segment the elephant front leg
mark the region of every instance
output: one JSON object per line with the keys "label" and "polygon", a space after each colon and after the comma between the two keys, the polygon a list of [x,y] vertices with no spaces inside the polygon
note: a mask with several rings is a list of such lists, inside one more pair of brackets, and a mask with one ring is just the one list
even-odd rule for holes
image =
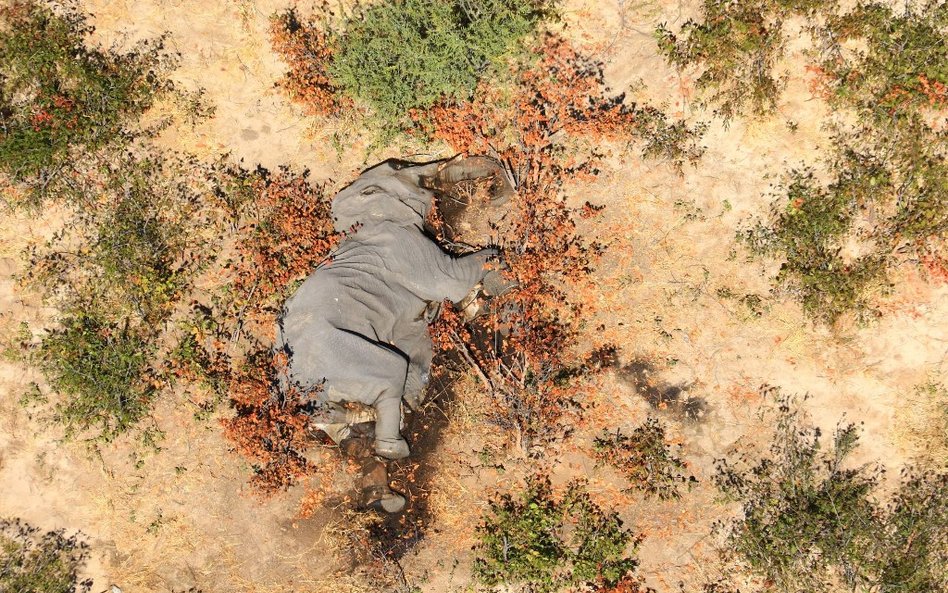
{"label": "elephant front leg", "polygon": [[376,411],[375,442],[375,451],[380,456],[392,460],[406,458],[410,453],[408,443],[400,436],[401,402],[401,395],[396,395],[385,393],[377,401],[374,406]]}

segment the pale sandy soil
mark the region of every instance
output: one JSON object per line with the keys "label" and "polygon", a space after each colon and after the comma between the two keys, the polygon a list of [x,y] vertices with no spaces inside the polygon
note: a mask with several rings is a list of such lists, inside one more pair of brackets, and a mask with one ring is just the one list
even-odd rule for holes
{"label": "pale sandy soil", "polygon": [[[626,523],[647,536],[638,553],[645,582],[664,592],[714,576],[709,526],[731,510],[714,502],[713,461],[741,442],[765,446],[767,419],[758,415],[770,397],[759,390],[764,384],[811,396],[806,405],[817,425],[830,432],[841,418],[864,423],[859,461],[880,461],[893,472],[925,446],[905,439],[895,417],[901,401],[926,379],[945,379],[948,350],[948,286],[929,284],[910,270],[899,270],[894,294],[886,298],[883,319],[868,326],[830,330],[812,325],[790,299],[768,299],[770,266],[750,259],[733,237],[749,217],[767,212],[769,186],[786,166],[815,159],[826,140],[819,127],[827,108],[807,92],[801,49],[793,43],[783,66],[792,78],[775,117],[759,122],[734,121],[727,130],[694,103],[693,79],[666,66],[657,54],[650,33],[659,21],[677,25],[696,12],[697,3],[570,1],[565,12],[566,32],[604,60],[608,84],[635,100],[664,104],[670,113],[712,123],[703,143],[709,147],[701,162],[680,176],[667,164],[643,161],[635,148],[612,147],[603,175],[593,184],[572,189],[577,200],[607,205],[605,212],[586,232],[610,242],[595,277],[598,290],[589,296],[597,312],[588,326],[606,325],[602,338],[619,346],[621,362],[649,361],[655,385],[677,385],[704,402],[704,414],[694,422],[668,411],[653,411],[630,382],[617,375],[606,376],[589,419],[590,425],[545,464],[560,485],[573,476],[588,476],[593,496],[621,511]],[[205,592],[362,590],[357,577],[347,576],[336,515],[328,512],[306,521],[294,519],[298,491],[264,504],[248,496],[245,463],[229,452],[215,421],[195,422],[189,409],[166,397],[154,414],[167,438],[136,468],[129,443],[122,441],[95,458],[78,444],[57,444],[55,431],[28,417],[15,401],[37,374],[21,363],[2,362],[0,370],[0,515],[17,516],[42,527],[83,531],[93,548],[88,570],[97,593],[113,583],[128,591],[168,591],[197,587]],[[218,113],[195,129],[175,130],[161,142],[211,158],[221,153],[269,167],[288,164],[312,169],[316,179],[346,180],[366,161],[397,154],[397,147],[368,157],[357,145],[339,155],[327,140],[333,129],[303,116],[272,86],[284,69],[266,41],[267,17],[286,2],[87,1],[101,43],[123,43],[170,30],[169,46],[183,54],[175,79],[188,88],[203,87]],[[474,529],[490,491],[511,486],[534,466],[514,452],[483,462],[484,438],[499,447],[504,439],[471,422],[477,407],[476,381],[461,386],[434,485],[432,534],[401,562],[407,580],[427,591],[463,590],[468,585]],[[656,502],[617,492],[618,476],[595,466],[585,451],[597,428],[634,428],[651,412],[662,416],[700,483],[679,502]],[[47,234],[51,221],[7,214],[0,229],[0,323],[7,338],[26,320],[39,330],[51,315],[35,297],[16,290],[10,275],[24,270],[20,253],[31,238]],[[764,311],[758,318],[736,299],[718,296],[722,289],[764,297]],[[788,119],[800,124],[796,132],[788,130]]]}

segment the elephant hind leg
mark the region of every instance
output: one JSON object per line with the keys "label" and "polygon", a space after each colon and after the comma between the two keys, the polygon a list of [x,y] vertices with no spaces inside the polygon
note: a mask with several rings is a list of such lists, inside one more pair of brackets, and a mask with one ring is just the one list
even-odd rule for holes
{"label": "elephant hind leg", "polygon": [[387,462],[374,455],[371,435],[372,429],[365,430],[365,425],[356,425],[352,428],[353,435],[340,443],[340,447],[345,454],[359,464],[362,476],[360,482],[360,499],[359,506],[366,508],[392,513],[397,513],[404,509],[407,502],[404,496],[390,489],[389,484]]}
{"label": "elephant hind leg", "polygon": [[406,442],[401,436],[400,432],[401,410],[401,394],[395,397],[385,392],[375,404],[376,413],[375,448],[377,454],[388,459],[400,459],[406,457],[410,454],[409,448]]}
{"label": "elephant hind leg", "polygon": [[400,434],[401,406],[409,364],[406,356],[390,346],[368,339],[358,334],[343,330],[336,330],[330,345],[332,358],[337,364],[327,370],[327,383],[330,399],[341,399],[347,401],[357,401],[374,407],[376,412],[375,445],[378,454],[389,459],[401,459],[409,454],[408,446]]}
{"label": "elephant hind leg", "polygon": [[428,383],[433,356],[433,346],[427,328],[427,324],[423,322],[412,324],[403,335],[397,337],[395,345],[408,356],[409,360],[407,375],[404,388],[404,400],[412,410],[418,410],[424,399],[424,391]]}

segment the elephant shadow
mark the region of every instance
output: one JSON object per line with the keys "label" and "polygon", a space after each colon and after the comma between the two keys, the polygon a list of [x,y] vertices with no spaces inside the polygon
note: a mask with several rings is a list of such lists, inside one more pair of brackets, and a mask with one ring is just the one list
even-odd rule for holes
{"label": "elephant shadow", "polygon": [[689,391],[694,383],[681,383],[673,384],[662,381],[657,378],[658,371],[650,361],[643,359],[635,359],[617,369],[616,373],[619,379],[628,384],[655,409],[669,414],[678,420],[690,422],[699,422],[704,419],[709,410],[706,398],[691,395]]}

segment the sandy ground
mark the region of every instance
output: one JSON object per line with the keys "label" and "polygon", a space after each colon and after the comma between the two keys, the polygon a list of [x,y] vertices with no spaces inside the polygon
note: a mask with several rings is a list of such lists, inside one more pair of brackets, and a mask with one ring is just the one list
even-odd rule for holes
{"label": "sandy ground", "polygon": [[[596,275],[595,321],[607,327],[602,337],[619,346],[622,363],[648,362],[653,384],[680,387],[705,410],[697,421],[650,407],[632,382],[617,374],[605,378],[586,433],[577,436],[551,468],[560,484],[572,476],[587,475],[593,495],[618,508],[628,524],[647,536],[638,553],[646,582],[663,592],[702,582],[711,566],[709,527],[730,509],[713,503],[712,462],[740,442],[763,444],[766,421],[758,416],[770,397],[763,384],[811,396],[805,405],[818,425],[829,432],[841,418],[864,423],[859,461],[881,461],[894,471],[924,446],[905,439],[895,417],[901,401],[921,382],[948,376],[948,286],[928,284],[911,270],[900,270],[882,320],[867,326],[831,330],[813,326],[791,300],[770,298],[767,277],[774,267],[750,259],[733,237],[749,217],[767,211],[769,187],[786,165],[815,160],[826,140],[819,127],[827,108],[807,93],[801,48],[792,46],[782,67],[792,76],[776,117],[759,122],[734,121],[727,129],[713,120],[703,143],[709,147],[700,164],[679,175],[667,164],[642,161],[635,148],[612,147],[604,173],[594,184],[574,189],[577,198],[608,206],[588,232],[611,241]],[[41,527],[83,531],[93,548],[88,570],[97,593],[113,583],[128,591],[261,591],[360,590],[337,551],[340,536],[334,518],[294,520],[299,491],[263,504],[247,495],[245,463],[228,451],[215,421],[194,422],[190,410],[169,399],[160,402],[154,418],[167,435],[158,453],[137,452],[123,441],[95,456],[78,444],[58,444],[55,433],[27,415],[15,402],[36,374],[20,362],[0,362],[0,516],[18,516]],[[303,116],[272,86],[284,69],[266,41],[267,17],[286,2],[202,1],[87,1],[101,44],[119,43],[170,31],[169,46],[183,54],[175,79],[186,88],[202,87],[217,115],[192,130],[177,130],[161,140],[171,147],[210,157],[228,151],[234,159],[270,167],[286,164],[312,169],[315,178],[343,181],[367,161],[395,154],[396,148],[369,157],[355,148],[338,153],[328,140],[333,129]],[[430,591],[462,590],[468,585],[474,527],[490,491],[513,484],[523,472],[500,472],[494,465],[527,466],[503,453],[486,462],[483,429],[469,423],[477,402],[475,384],[460,388],[432,498],[436,528],[402,563],[407,581]],[[696,10],[697,3],[572,1],[565,6],[566,31],[603,60],[608,84],[631,99],[659,104],[693,122],[712,118],[695,104],[692,79],[667,67],[657,54],[650,34],[657,23],[679,24]],[[582,449],[595,428],[633,428],[653,412],[662,416],[700,483],[678,503],[656,502],[616,492],[617,477],[594,465]],[[16,290],[10,275],[22,271],[21,251],[31,238],[49,232],[48,220],[6,215],[0,232],[0,325],[9,338],[24,320],[39,328],[51,315],[35,297]],[[762,314],[754,315],[738,298],[750,294],[764,298]],[[786,121],[800,124],[793,133]]]}

